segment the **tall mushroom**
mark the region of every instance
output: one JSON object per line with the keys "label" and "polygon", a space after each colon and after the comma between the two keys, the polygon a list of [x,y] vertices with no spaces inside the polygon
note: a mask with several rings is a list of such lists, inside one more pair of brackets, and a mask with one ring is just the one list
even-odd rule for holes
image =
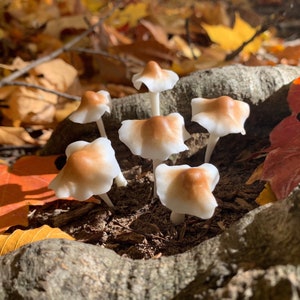
{"label": "tall mushroom", "polygon": [[111,146],[111,142],[106,138],[100,137],[92,142],[78,141],[70,144],[66,149],[67,161],[65,165],[55,178],[49,183],[49,188],[54,190],[58,198],[64,198],[73,197],[78,200],[83,201],[94,195],[99,195],[106,203],[110,207],[114,206],[106,193],[110,190],[113,183],[113,179],[118,176],[120,172],[120,168],[115,156],[115,152]]}
{"label": "tall mushroom", "polygon": [[101,90],[97,92],[91,91],[85,91],[82,96],[80,104],[76,111],[73,112],[68,118],[73,122],[83,124],[94,122],[96,122],[101,136],[103,137],[107,137],[102,118],[105,112],[111,113],[111,99],[110,95],[107,91]]}
{"label": "tall mushroom", "polygon": [[147,87],[150,93],[151,108],[152,112],[152,116],[156,116],[160,115],[160,98],[159,93],[166,90],[173,88],[176,83],[179,79],[178,75],[174,72],[170,70],[163,69],[154,61],[149,61],[146,65],[143,71],[133,75],[132,80],[133,84],[136,89],[140,89],[143,83]]}
{"label": "tall mushroom", "polygon": [[250,113],[250,108],[248,104],[241,101],[235,100],[228,96],[222,96],[220,97],[211,99],[201,98],[195,98],[191,100],[192,112],[192,121],[195,121],[208,130],[209,136],[204,162],[210,162],[211,155],[219,138],[232,133],[238,133],[245,134],[244,124]]}
{"label": "tall mushroom", "polygon": [[[83,124],[94,122],[96,122],[101,137],[107,137],[107,136],[103,122],[102,117],[106,111],[107,112],[110,113],[112,104],[111,103],[111,99],[110,95],[107,91],[101,90],[97,92],[91,91],[87,91],[83,93],[79,107],[68,117],[73,122]],[[118,186],[126,186],[127,182],[121,171],[120,174],[116,178],[116,182]]]}
{"label": "tall mushroom", "polygon": [[130,149],[133,154],[141,156],[141,157],[153,160],[153,170],[155,170],[156,166],[170,157],[170,155],[184,151],[189,149],[184,143],[190,136],[184,126],[184,118],[178,113],[172,113],[166,116],[154,116],[148,119],[142,120],[124,120],[119,130],[119,139]]}
{"label": "tall mushroom", "polygon": [[165,164],[161,164],[156,168],[155,173],[157,193],[162,204],[172,211],[170,218],[172,222],[176,225],[183,222],[186,214],[193,215],[203,219],[207,219],[212,217],[217,206],[216,200],[212,192],[219,180],[219,173],[216,167],[209,163],[205,163],[197,167],[191,167],[187,165],[173,166],[168,166]]}

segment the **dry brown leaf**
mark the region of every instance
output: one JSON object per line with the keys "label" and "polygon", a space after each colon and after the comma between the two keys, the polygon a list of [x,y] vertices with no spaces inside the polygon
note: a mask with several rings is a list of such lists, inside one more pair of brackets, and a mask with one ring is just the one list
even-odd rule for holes
{"label": "dry brown leaf", "polygon": [[69,235],[58,228],[52,228],[47,225],[43,225],[43,226],[35,229],[25,230],[21,230],[19,229],[10,234],[4,234],[0,235],[0,255],[4,255],[19,248],[24,245],[41,240],[58,238],[61,239],[74,240],[74,238]]}
{"label": "dry brown leaf", "polygon": [[0,126],[0,144],[5,144],[19,146],[23,145],[27,143],[34,144],[36,144],[36,142],[28,133],[24,128],[20,127],[12,127]]}
{"label": "dry brown leaf", "polygon": [[[15,124],[23,122],[30,124],[47,124],[52,123],[55,113],[55,105],[57,104],[58,96],[54,94],[43,91],[39,89],[35,89],[24,86],[14,86],[10,87],[4,87],[0,89],[0,94],[6,101],[9,106],[8,108],[2,108],[2,114]],[[19,81],[24,81],[24,84],[34,84],[56,91],[66,92],[69,87],[76,81],[77,76],[77,72],[75,68],[65,62],[61,59],[55,59],[38,66],[30,71],[28,76],[27,76]],[[26,63],[25,61],[23,65],[21,60],[18,58],[13,62],[12,66],[17,66],[22,68]]]}
{"label": "dry brown leaf", "polygon": [[249,178],[246,183],[248,185],[253,184],[255,181],[260,180],[261,180],[262,177],[263,167],[264,164],[262,163],[259,165],[258,165]]}

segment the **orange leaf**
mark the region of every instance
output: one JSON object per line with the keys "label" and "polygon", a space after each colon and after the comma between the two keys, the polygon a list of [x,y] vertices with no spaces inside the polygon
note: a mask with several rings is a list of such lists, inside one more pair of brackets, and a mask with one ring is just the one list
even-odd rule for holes
{"label": "orange leaf", "polygon": [[[16,161],[11,170],[5,165],[0,165],[0,233],[15,225],[20,225],[27,226],[28,222],[27,218],[29,205],[40,205],[57,200],[57,198],[53,190],[48,189],[48,185],[53,178],[57,175],[58,171],[55,166],[55,160],[58,156],[25,156]],[[66,200],[74,200],[74,198],[70,198]]]}
{"label": "orange leaf", "polygon": [[270,203],[278,201],[274,193],[271,188],[270,184],[266,182],[265,187],[256,199],[255,201],[260,205],[264,205]]}
{"label": "orange leaf", "polygon": [[35,229],[25,230],[16,230],[11,234],[4,234],[0,235],[0,255],[4,255],[9,252],[13,251],[24,245],[37,241],[46,239],[61,238],[71,240],[75,239],[69,235],[58,228],[52,228],[47,225],[43,225],[43,226]]}

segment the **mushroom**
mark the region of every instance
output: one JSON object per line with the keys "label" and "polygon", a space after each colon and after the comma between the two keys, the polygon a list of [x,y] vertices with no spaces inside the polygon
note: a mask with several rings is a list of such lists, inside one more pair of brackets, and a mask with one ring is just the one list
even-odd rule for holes
{"label": "mushroom", "polygon": [[124,120],[119,130],[119,139],[130,149],[133,154],[141,156],[141,157],[153,160],[153,170],[155,170],[156,166],[170,157],[170,155],[184,151],[189,149],[183,142],[191,136],[186,130],[184,126],[184,118],[178,113],[172,113],[166,116],[154,116],[148,119],[142,120]]}
{"label": "mushroom", "polygon": [[192,112],[192,121],[195,121],[208,130],[209,136],[204,162],[210,162],[211,155],[219,138],[232,133],[238,133],[245,134],[244,124],[250,113],[250,108],[248,104],[241,101],[235,100],[228,96],[222,96],[220,97],[211,99],[201,98],[195,98],[191,100]]}
{"label": "mushroom", "polygon": [[107,137],[102,119],[102,115],[106,112],[111,113],[111,99],[110,95],[107,91],[101,90],[97,92],[91,91],[87,91],[82,95],[81,102],[77,110],[72,113],[69,117],[70,120],[76,123],[84,124],[92,122],[96,122],[101,136],[103,137]]}
{"label": "mushroom", "polygon": [[[111,99],[110,95],[107,91],[101,90],[97,92],[91,91],[85,91],[81,99],[81,102],[77,110],[72,113],[69,117],[70,121],[77,123],[84,124],[92,122],[96,122],[101,137],[107,137],[107,136],[103,122],[102,117],[105,112],[111,113]],[[127,181],[121,172],[116,178],[116,182],[118,186],[127,186]]]}
{"label": "mushroom", "polygon": [[191,167],[187,165],[171,166],[164,164],[158,166],[155,171],[157,193],[162,204],[172,211],[170,218],[173,224],[177,225],[183,222],[186,214],[196,216],[203,219],[207,219],[212,217],[217,206],[216,200],[212,192],[219,180],[219,173],[216,167],[209,163],[205,163],[197,167]]}
{"label": "mushroom", "polygon": [[92,142],[78,141],[71,143],[66,149],[67,160],[65,165],[55,178],[49,183],[49,188],[54,190],[57,197],[62,198],[74,197],[76,199],[80,201],[86,200],[94,195],[99,195],[109,207],[114,207],[110,199],[106,193],[110,190],[113,182],[113,179],[119,175],[120,171],[119,165],[115,157],[115,153],[108,139],[100,137]]}
{"label": "mushroom", "polygon": [[133,75],[132,80],[133,84],[136,89],[140,89],[142,84],[146,85],[150,93],[151,108],[152,112],[152,116],[160,115],[160,102],[159,93],[166,90],[173,88],[176,83],[179,79],[178,75],[174,72],[170,70],[163,69],[154,61],[149,61],[146,65],[143,71]]}

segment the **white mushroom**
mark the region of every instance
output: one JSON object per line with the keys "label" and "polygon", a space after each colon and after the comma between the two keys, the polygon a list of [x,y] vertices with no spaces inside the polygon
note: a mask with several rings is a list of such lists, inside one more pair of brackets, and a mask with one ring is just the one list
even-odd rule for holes
{"label": "white mushroom", "polygon": [[[141,157],[153,160],[153,170],[163,161],[169,158],[173,154],[188,150],[188,147],[183,143],[191,136],[186,130],[184,126],[184,118],[178,113],[173,113],[166,116],[156,116],[143,120],[129,120],[123,121],[120,129],[119,130],[119,139],[130,149],[133,154],[141,156]],[[154,186],[154,194],[156,194],[155,190]]]}
{"label": "white mushroom", "polygon": [[77,110],[72,113],[69,117],[70,120],[76,123],[85,124],[85,123],[96,122],[101,136],[103,137],[107,137],[102,119],[105,112],[111,113],[111,99],[110,94],[106,91],[102,90],[98,92],[91,91],[87,91],[82,95],[81,102]]}
{"label": "white mushroom", "polygon": [[172,222],[176,225],[183,222],[186,214],[196,216],[203,219],[207,219],[212,217],[217,206],[216,200],[212,192],[219,180],[219,173],[216,167],[209,163],[205,163],[197,167],[191,167],[187,165],[173,166],[168,166],[165,164],[161,164],[156,168],[155,173],[157,193],[162,204],[172,211],[170,218]]}
{"label": "white mushroom", "polygon": [[49,183],[49,188],[54,190],[58,198],[64,198],[73,197],[80,201],[86,200],[94,195],[98,195],[105,201],[108,206],[113,207],[113,205],[107,194],[106,194],[111,188],[114,178],[118,176],[120,172],[120,168],[115,156],[114,150],[111,146],[111,142],[106,138],[101,137],[91,142],[79,141],[72,143],[67,147],[66,152],[67,160],[65,165],[55,178]]}
{"label": "white mushroom", "polygon": [[220,137],[233,133],[238,133],[245,134],[244,124],[250,113],[250,108],[248,104],[244,102],[232,99],[231,97],[225,96],[211,99],[201,98],[194,98],[191,103],[192,109],[192,121],[195,121],[208,130],[209,134],[208,144],[205,155],[205,162],[209,162],[214,148]]}
{"label": "white mushroom", "polygon": [[[110,113],[112,104],[111,103],[111,99],[110,95],[107,91],[101,90],[97,92],[91,91],[85,91],[81,99],[81,102],[77,110],[72,113],[69,117],[70,120],[76,123],[85,124],[85,123],[96,122],[101,137],[107,137],[105,129],[102,118],[105,112]],[[127,186],[127,181],[121,172],[116,178],[116,184],[119,186]]]}
{"label": "white mushroom", "polygon": [[152,116],[160,115],[160,102],[159,93],[166,90],[173,88],[176,83],[179,79],[178,75],[174,72],[170,70],[163,69],[154,61],[149,61],[146,65],[143,71],[132,76],[132,80],[133,84],[136,89],[140,89],[143,83],[148,89],[150,93]]}

